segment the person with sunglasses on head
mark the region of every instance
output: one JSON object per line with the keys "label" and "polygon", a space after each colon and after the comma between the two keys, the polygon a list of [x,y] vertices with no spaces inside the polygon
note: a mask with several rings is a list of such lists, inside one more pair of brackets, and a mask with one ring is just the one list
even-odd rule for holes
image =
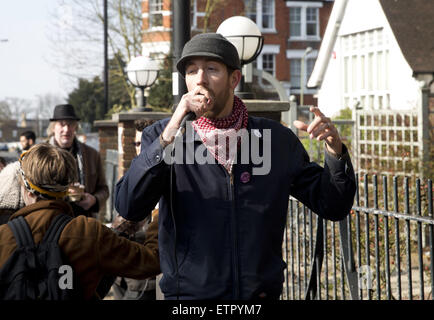
{"label": "person with sunglasses on head", "polygon": [[[58,243],[60,248],[73,270],[81,289],[80,296],[86,300],[98,298],[97,288],[104,276],[122,276],[141,279],[157,275],[159,271],[159,261],[157,237],[157,223],[152,224],[148,229],[146,241],[140,244],[129,240],[122,237],[95,219],[82,215],[76,216],[70,204],[67,200],[69,184],[76,180],[77,172],[74,158],[69,152],[46,143],[40,143],[21,155],[19,169],[19,178],[21,185],[21,192],[26,206],[13,214],[10,221],[23,216],[30,229],[35,244],[40,243],[52,222],[61,214],[67,215],[71,218],[62,231]],[[17,248],[17,242],[8,224],[0,225],[0,270]]]}

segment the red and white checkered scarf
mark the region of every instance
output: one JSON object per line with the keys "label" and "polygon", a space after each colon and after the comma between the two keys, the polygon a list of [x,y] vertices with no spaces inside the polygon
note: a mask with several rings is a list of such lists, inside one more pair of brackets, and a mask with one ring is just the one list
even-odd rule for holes
{"label": "red and white checkered scarf", "polygon": [[219,163],[225,167],[230,174],[235,160],[240,139],[236,138],[238,130],[247,128],[248,118],[247,109],[242,100],[235,96],[234,97],[234,103],[232,113],[227,117],[219,119],[210,119],[203,116],[192,122],[192,125],[207,148]]}

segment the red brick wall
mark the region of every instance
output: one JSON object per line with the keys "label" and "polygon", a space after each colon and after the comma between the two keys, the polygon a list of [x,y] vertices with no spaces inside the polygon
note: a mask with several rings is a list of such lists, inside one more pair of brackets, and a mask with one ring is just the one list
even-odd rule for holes
{"label": "red brick wall", "polygon": [[118,150],[117,136],[118,134],[117,128],[117,124],[113,124],[113,126],[107,127],[109,126],[99,127],[98,128],[99,142],[100,150],[100,154],[104,165],[106,158],[106,150],[109,149]]}
{"label": "red brick wall", "polygon": [[136,132],[133,119],[128,121],[120,121],[118,125],[123,132],[123,134],[120,140],[122,147],[123,153],[119,153],[119,158],[118,177],[122,177],[123,175],[129,167],[133,158],[134,158],[136,154],[135,152],[135,148],[132,143],[134,142]]}
{"label": "red brick wall", "polygon": [[[319,50],[321,42],[317,41],[308,42],[304,41],[296,42],[292,41],[288,43],[289,33],[289,14],[290,8],[286,6],[286,1],[275,0],[275,27],[279,34],[268,33],[264,33],[264,44],[275,44],[280,46],[280,52],[276,56],[276,78],[281,81],[290,81],[290,62],[286,57],[286,50],[291,49],[304,49],[310,45],[313,49]],[[237,15],[244,15],[244,0],[238,0],[228,1],[222,0],[215,8],[208,22],[208,32],[215,32],[217,28],[226,18]],[[322,38],[325,32],[328,20],[333,6],[333,2],[323,2],[323,7],[319,9],[320,36]],[[144,42],[170,41],[171,36],[170,32],[160,32],[148,32],[144,34],[143,39]],[[311,95],[305,93],[304,98],[305,103],[316,103],[316,99]],[[198,0],[198,11],[204,12],[207,0]],[[171,10],[171,0],[164,0],[164,10]],[[164,27],[171,27],[169,21],[172,17],[164,17]],[[148,0],[143,1],[143,11],[148,13]],[[203,25],[203,18],[198,18],[198,25],[200,29]],[[148,28],[148,23],[147,19],[143,19],[144,30]]]}

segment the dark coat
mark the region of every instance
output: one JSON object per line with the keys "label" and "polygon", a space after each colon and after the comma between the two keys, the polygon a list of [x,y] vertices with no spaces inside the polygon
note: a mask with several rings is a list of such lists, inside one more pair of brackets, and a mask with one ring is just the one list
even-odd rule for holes
{"label": "dark coat", "polygon": [[[93,148],[79,141],[75,137],[73,146],[70,151],[77,160],[77,153],[78,149],[77,146],[81,149],[83,160],[84,180],[85,192],[86,192],[96,197],[96,204],[87,210],[85,210],[74,203],[72,205],[75,213],[95,217],[97,218],[97,214],[109,196],[109,189],[106,182],[104,168],[99,152]],[[58,147],[58,145],[53,136],[46,142]],[[77,172],[79,169],[77,164],[77,166]]]}
{"label": "dark coat", "polygon": [[106,181],[102,163],[100,155],[96,150],[89,146],[83,143],[78,142],[82,151],[83,157],[85,176],[85,191],[95,196],[97,200],[97,204],[88,211],[98,212],[100,208],[104,205],[109,196],[109,190]]}
{"label": "dark coat", "polygon": [[[252,299],[264,294],[270,298],[278,298],[281,292],[286,265],[282,257],[282,243],[290,195],[295,197],[323,218],[335,221],[345,218],[352,206],[355,193],[355,178],[351,162],[345,145],[343,156],[339,159],[325,153],[325,169],[311,162],[301,143],[291,130],[274,121],[262,118],[249,117],[248,128],[250,139],[259,139],[259,151],[266,143],[263,129],[271,129],[271,171],[265,175],[252,175],[253,169],[261,166],[254,164],[251,157],[248,164],[235,164],[232,176],[219,164],[175,164],[173,184],[173,212],[176,225],[176,236],[170,208],[170,166],[163,160],[164,156],[159,137],[169,120],[162,120],[144,129],[142,136],[142,153],[133,160],[129,169],[116,185],[115,202],[116,209],[124,217],[131,220],[142,220],[145,212],[150,213],[159,199],[159,239],[160,261],[163,276],[160,285],[166,299],[194,299]],[[196,135],[182,138],[187,142],[194,139],[194,151],[204,145]],[[246,180],[246,172],[251,176]],[[179,292],[176,286],[179,279]]]}
{"label": "dark coat", "polygon": [[[66,258],[70,263],[84,291],[85,300],[95,297],[97,287],[103,276],[121,276],[142,279],[160,274],[157,238],[157,220],[150,225],[144,245],[120,237],[111,230],[93,218],[89,218],[82,215],[70,221],[65,227],[60,236],[59,245]],[[50,225],[53,218],[62,212],[73,216],[72,208],[67,202],[56,200],[41,200],[18,211],[10,219],[23,215],[29,225],[33,235],[35,243],[39,243]],[[10,228],[6,225],[0,225],[0,269],[16,248],[16,241]]]}

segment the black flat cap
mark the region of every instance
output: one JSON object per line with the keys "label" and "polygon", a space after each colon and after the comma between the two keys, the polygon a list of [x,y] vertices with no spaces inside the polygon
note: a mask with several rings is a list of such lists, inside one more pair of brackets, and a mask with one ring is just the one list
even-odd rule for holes
{"label": "black flat cap", "polygon": [[176,66],[179,72],[185,77],[185,67],[188,60],[193,57],[207,57],[214,58],[222,62],[232,69],[241,69],[241,67],[238,52],[234,45],[223,36],[217,33],[204,33],[193,36],[184,46],[181,57],[178,61]]}
{"label": "black flat cap", "polygon": [[50,120],[51,121],[66,120],[74,120],[78,121],[81,119],[76,116],[75,111],[73,106],[69,104],[63,104],[59,105],[56,105],[54,109],[53,116]]}

